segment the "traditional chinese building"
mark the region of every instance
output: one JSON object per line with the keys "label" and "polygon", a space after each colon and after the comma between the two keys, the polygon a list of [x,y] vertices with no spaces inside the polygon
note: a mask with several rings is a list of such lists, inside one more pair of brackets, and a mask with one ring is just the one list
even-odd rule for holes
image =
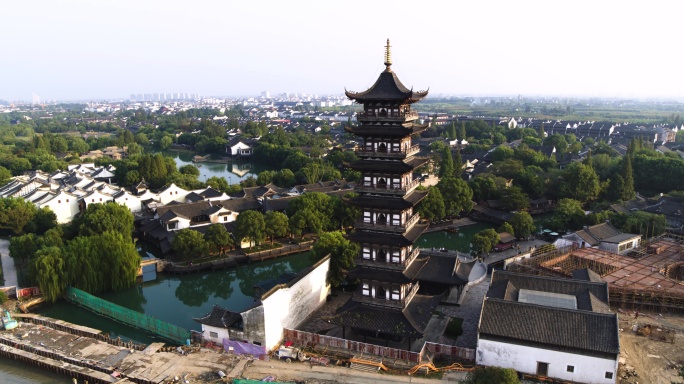
{"label": "traditional chinese building", "polygon": [[436,306],[457,287],[455,293],[457,297],[468,282],[475,262],[464,262],[453,256],[420,255],[420,249],[413,245],[428,226],[421,223],[415,207],[427,195],[427,191],[415,190],[420,181],[414,175],[414,170],[429,160],[415,155],[419,152],[418,145],[413,145],[412,137],[427,129],[427,124],[418,124],[418,114],[411,110],[411,105],[427,96],[427,91],[416,92],[404,86],[391,68],[390,46],[388,39],[385,56],[385,69],[371,88],[363,92],[346,91],[346,96],[363,106],[363,111],[357,114],[358,125],[344,128],[364,141],[356,152],[360,159],[352,167],[363,175],[355,190],[358,196],[347,201],[361,209],[362,214],[349,238],[360,245],[360,253],[356,260],[356,267],[348,272],[348,277],[359,280],[359,288],[331,320],[343,326],[343,338],[378,339],[386,344],[390,341],[398,342],[409,350],[414,341],[421,338]]}

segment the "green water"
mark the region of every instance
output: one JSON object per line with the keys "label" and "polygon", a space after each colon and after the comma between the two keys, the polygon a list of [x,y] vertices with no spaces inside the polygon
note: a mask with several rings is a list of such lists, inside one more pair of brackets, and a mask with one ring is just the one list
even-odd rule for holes
{"label": "green water", "polygon": [[10,359],[0,357],[0,383],[5,384],[67,384],[73,382],[66,376],[44,370],[25,363]]}
{"label": "green water", "polygon": [[[104,299],[133,310],[150,315],[156,318],[190,330],[201,330],[201,325],[191,319],[208,314],[215,304],[234,311],[241,311],[254,304],[253,287],[256,283],[277,277],[286,272],[298,272],[314,263],[310,251],[300,254],[283,257],[276,259],[244,265],[236,268],[186,275],[176,275],[158,274],[157,280],[122,291],[105,293],[98,296]],[[143,343],[155,342],[154,336],[146,332],[129,327],[112,320],[99,316],[66,301],[61,301],[54,304],[40,308],[36,311],[43,315],[102,330],[114,337],[120,337],[126,340],[130,339]]]}
{"label": "green water", "polygon": [[223,163],[192,163],[192,159],[195,154],[195,152],[171,150],[165,150],[161,153],[166,156],[173,157],[178,168],[184,165],[192,164],[198,167],[200,172],[198,179],[205,182],[208,178],[215,177],[223,177],[232,184],[244,180],[250,176],[257,177],[259,173],[265,170],[280,170],[280,164],[273,165],[275,167],[253,162],[237,162],[225,164]]}

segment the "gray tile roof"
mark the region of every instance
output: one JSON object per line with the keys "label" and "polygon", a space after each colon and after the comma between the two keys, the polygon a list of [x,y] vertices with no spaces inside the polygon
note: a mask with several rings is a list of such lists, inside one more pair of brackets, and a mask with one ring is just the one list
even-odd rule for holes
{"label": "gray tile roof", "polygon": [[511,342],[537,346],[550,349],[564,349],[577,352],[617,355],[620,351],[617,315],[548,307],[487,297],[484,301],[479,328],[479,338]]}

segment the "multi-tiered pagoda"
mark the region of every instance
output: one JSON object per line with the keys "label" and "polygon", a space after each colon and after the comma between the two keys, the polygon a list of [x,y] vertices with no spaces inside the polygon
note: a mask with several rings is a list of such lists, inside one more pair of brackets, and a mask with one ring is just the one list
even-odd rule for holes
{"label": "multi-tiered pagoda", "polygon": [[359,280],[359,288],[333,318],[333,322],[343,326],[343,337],[353,338],[358,336],[397,341],[407,341],[406,347],[410,349],[412,341],[420,338],[438,302],[457,285],[458,293],[467,282],[472,263],[462,263],[455,257],[420,256],[420,250],[413,245],[428,226],[421,223],[415,206],[427,195],[427,191],[416,190],[420,180],[414,176],[414,170],[427,162],[428,158],[418,157],[419,146],[412,143],[412,137],[427,129],[427,124],[418,124],[418,114],[411,110],[411,105],[427,96],[427,91],[416,92],[404,86],[392,70],[390,48],[388,39],[385,54],[385,69],[371,88],[363,92],[346,92],[347,97],[362,105],[364,111],[357,113],[358,126],[344,128],[350,133],[362,138],[363,142],[356,152],[360,159],[351,166],[363,174],[355,190],[358,196],[347,201],[359,208],[362,214],[348,238],[359,244],[361,250],[356,260],[356,267],[348,272],[348,278]]}

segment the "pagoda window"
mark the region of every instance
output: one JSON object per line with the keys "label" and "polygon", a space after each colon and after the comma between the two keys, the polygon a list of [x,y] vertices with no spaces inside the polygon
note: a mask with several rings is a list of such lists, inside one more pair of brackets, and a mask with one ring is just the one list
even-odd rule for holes
{"label": "pagoda window", "polygon": [[392,225],[399,226],[397,225],[401,225],[401,220],[400,215],[396,214],[393,214],[392,217]]}
{"label": "pagoda window", "polygon": [[376,222],[378,224],[387,225],[387,215],[383,213],[377,215]]}
{"label": "pagoda window", "polygon": [[386,143],[383,142],[378,145],[378,152],[387,152],[387,147]]}
{"label": "pagoda window", "polygon": [[394,300],[400,300],[401,295],[401,291],[399,287],[393,287],[391,290],[391,299]]}
{"label": "pagoda window", "polygon": [[362,295],[366,296],[370,296],[371,292],[370,289],[370,285],[367,283],[363,283],[362,286]]}
{"label": "pagoda window", "polygon": [[387,179],[381,177],[377,179],[377,187],[382,188],[386,188],[387,186]]}
{"label": "pagoda window", "polygon": [[366,223],[371,223],[371,212],[364,212],[364,217],[363,221]]}
{"label": "pagoda window", "polygon": [[397,264],[401,262],[401,258],[399,252],[397,251],[393,251],[395,252],[392,252],[391,262],[393,263],[397,263]]}
{"label": "pagoda window", "polygon": [[385,262],[387,262],[387,255],[386,251],[381,249],[382,250],[378,250],[376,254],[376,261]]}
{"label": "pagoda window", "polygon": [[370,248],[364,246],[362,254],[363,259],[371,260],[371,252]]}
{"label": "pagoda window", "polygon": [[387,299],[387,291],[382,287],[377,287],[375,290],[375,298],[383,299]]}

